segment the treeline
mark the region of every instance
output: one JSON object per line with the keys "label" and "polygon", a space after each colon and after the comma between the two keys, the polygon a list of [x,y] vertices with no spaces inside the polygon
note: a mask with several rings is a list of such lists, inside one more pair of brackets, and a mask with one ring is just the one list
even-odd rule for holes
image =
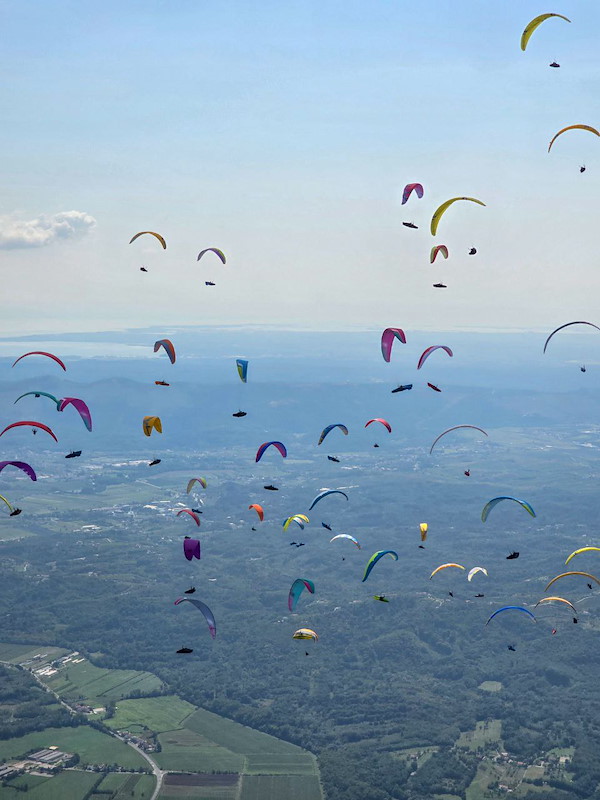
{"label": "treeline", "polygon": [[30,732],[44,729],[48,727],[60,727],[73,725],[73,716],[62,706],[56,703],[54,697],[39,686],[33,677],[24,670],[13,669],[0,666],[0,740],[24,735]]}

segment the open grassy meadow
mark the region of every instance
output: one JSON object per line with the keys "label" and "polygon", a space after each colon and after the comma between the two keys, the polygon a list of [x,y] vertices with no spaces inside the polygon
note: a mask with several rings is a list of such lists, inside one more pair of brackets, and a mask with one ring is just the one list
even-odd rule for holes
{"label": "open grassy meadow", "polygon": [[[109,773],[103,779],[91,796],[90,800],[133,800],[148,800],[151,796],[157,780],[151,775],[147,775],[120,773]],[[114,792],[114,795],[107,795],[106,792]]]}
{"label": "open grassy meadow", "polygon": [[463,732],[457,741],[457,746],[469,749],[473,751],[492,743],[498,743],[500,748],[501,742],[501,720],[489,720],[487,721],[477,721],[475,730]]}
{"label": "open grassy meadow", "polygon": [[130,695],[133,691],[148,692],[160,690],[162,686],[160,679],[151,673],[128,670],[114,670],[97,667],[86,660],[78,664],[69,663],[55,675],[45,680],[49,688],[68,700],[82,700],[92,705],[103,705],[110,700],[119,700]]}
{"label": "open grassy meadow", "polygon": [[161,733],[158,738],[162,749],[160,753],[154,754],[154,758],[163,769],[196,772],[210,772],[214,770],[221,772],[242,772],[246,760],[243,755],[233,752],[210,741],[203,736],[186,728]]}
{"label": "open grassy meadow", "polygon": [[101,776],[95,773],[73,770],[69,770],[52,777],[44,778],[39,782],[34,781],[35,776],[23,776],[28,787],[28,792],[18,791],[9,787],[4,788],[0,787],[0,800],[5,800],[26,797],[30,800],[84,800],[88,794],[101,780]]}
{"label": "open grassy meadow", "polygon": [[115,714],[111,719],[106,720],[106,724],[113,729],[128,730],[134,733],[145,727],[157,733],[180,728],[186,718],[196,711],[196,707],[174,695],[163,696],[126,700],[122,700],[117,703]]}
{"label": "open grassy meadow", "polygon": [[43,731],[32,732],[24,736],[0,741],[0,759],[16,758],[35,748],[41,748],[54,745],[64,752],[77,753],[80,757],[81,764],[116,764],[129,769],[148,766],[146,760],[131,747],[110,735],[101,733],[93,728],[85,726],[58,728],[48,728]]}
{"label": "open grassy meadow", "polygon": [[55,647],[39,645],[0,643],[0,661],[15,664],[32,659],[36,656],[41,655],[46,656],[39,661],[41,665],[65,655],[70,651]]}
{"label": "open grassy meadow", "polygon": [[281,776],[253,776],[243,775],[240,800],[280,800],[284,798],[294,798],[294,800],[322,800],[321,786],[317,777]]}

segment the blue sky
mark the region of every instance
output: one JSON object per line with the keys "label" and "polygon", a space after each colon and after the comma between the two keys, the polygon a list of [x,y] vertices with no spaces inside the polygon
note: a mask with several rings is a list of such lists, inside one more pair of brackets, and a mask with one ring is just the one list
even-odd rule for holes
{"label": "blue sky", "polygon": [[[0,129],[2,231],[12,230],[16,220],[34,220],[74,210],[92,215],[96,224],[38,247],[3,249],[0,256],[11,283],[0,332],[97,329],[168,324],[292,324],[310,327],[549,328],[569,319],[594,318],[599,288],[595,224],[600,175],[600,140],[581,131],[563,137],[547,155],[547,142],[558,129],[573,122],[598,126],[600,5],[569,0],[551,8],[526,0],[443,2],[176,2],[46,2],[4,2],[1,48],[3,124]],[[450,260],[430,267],[428,221],[436,205],[455,194],[481,197],[487,208],[458,203],[448,213],[434,242],[448,244]],[[572,25],[553,18],[537,30],[525,54],[519,48],[520,33],[530,18],[547,10],[567,15]],[[413,180],[425,184],[425,198],[400,207],[401,188]],[[136,230],[159,230],[169,242],[165,253],[149,236],[127,245]],[[228,265],[195,258],[207,246],[220,246],[228,256]],[[419,231],[404,229],[401,221],[415,221]],[[446,291],[431,288],[440,279],[449,285]],[[465,254],[473,244],[479,251],[473,259]]]}

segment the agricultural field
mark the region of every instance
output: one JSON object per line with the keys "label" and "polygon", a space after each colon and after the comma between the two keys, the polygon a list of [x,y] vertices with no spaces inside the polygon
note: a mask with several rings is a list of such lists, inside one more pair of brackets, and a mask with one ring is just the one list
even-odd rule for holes
{"label": "agricultural field", "polygon": [[29,788],[27,792],[18,791],[14,789],[0,787],[0,800],[13,800],[22,796],[26,797],[30,800],[84,800],[92,789],[100,782],[101,776],[95,773],[76,770],[67,770],[55,776],[44,778],[40,782],[34,781],[35,776],[22,776],[27,780],[19,782],[22,788],[25,782]]}
{"label": "agricultural field", "polygon": [[50,689],[66,699],[74,701],[80,700],[94,706],[103,706],[110,700],[120,700],[135,691],[146,692],[156,691],[162,689],[162,683],[159,678],[150,673],[127,670],[114,670],[97,667],[86,660],[78,664],[69,663],[55,675],[44,680]]}
{"label": "agricultural field", "polygon": [[115,738],[84,725],[84,726],[60,728],[51,728],[30,733],[24,736],[0,741],[0,759],[16,758],[33,749],[54,745],[64,752],[77,753],[80,757],[81,764],[117,764],[128,769],[147,768],[148,764],[144,758],[131,747]]}
{"label": "agricultural field", "polygon": [[44,655],[47,656],[39,661],[40,666],[62,656],[67,655],[69,651],[61,648],[41,645],[21,644],[0,643],[0,662],[6,662],[12,664],[17,664],[33,658],[38,655]]}
{"label": "agricultural field", "polygon": [[242,780],[242,788],[240,800],[280,800],[284,798],[294,798],[294,800],[322,800],[322,793],[318,777],[282,776],[251,776],[243,775]]}
{"label": "agricultural field", "polygon": [[[157,780],[151,775],[147,775],[120,773],[108,773],[96,788],[95,793],[91,795],[90,800],[125,800],[142,800],[150,798],[154,789]],[[115,792],[114,796],[106,795],[106,791]]]}
{"label": "agricultural field", "polygon": [[244,769],[245,760],[243,755],[233,752],[210,741],[203,736],[193,731],[184,728],[168,731],[160,734],[158,738],[162,748],[160,753],[153,754],[153,758],[163,769],[196,772],[210,772],[214,770],[221,772],[240,772]]}
{"label": "agricultural field", "polygon": [[513,792],[518,788],[523,788],[523,793],[527,793],[532,788],[529,784],[524,787],[519,787],[524,776],[525,768],[514,764],[496,764],[485,760],[480,763],[475,777],[466,791],[466,800],[485,800],[489,795],[488,786],[496,781],[509,787]]}
{"label": "agricultural field", "polygon": [[263,754],[249,754],[246,759],[245,773],[251,775],[317,775],[316,761],[313,755],[307,752],[295,754],[288,754],[284,755],[267,753]]}
{"label": "agricultural field", "polygon": [[181,727],[185,719],[195,711],[196,707],[174,695],[127,700],[122,700],[117,703],[114,717],[105,721],[107,726],[117,730],[127,730],[134,733],[144,728],[149,729],[157,733],[177,729]]}
{"label": "agricultural field", "polygon": [[179,800],[179,798],[187,798],[195,800],[237,800],[239,776],[235,774],[208,774],[202,775],[170,774],[165,777],[158,800]]}
{"label": "agricultural field", "polygon": [[480,747],[485,748],[488,744],[498,743],[499,748],[501,744],[501,720],[489,720],[487,721],[477,721],[475,731],[467,731],[462,733],[456,743],[458,748],[464,748],[475,751]]}

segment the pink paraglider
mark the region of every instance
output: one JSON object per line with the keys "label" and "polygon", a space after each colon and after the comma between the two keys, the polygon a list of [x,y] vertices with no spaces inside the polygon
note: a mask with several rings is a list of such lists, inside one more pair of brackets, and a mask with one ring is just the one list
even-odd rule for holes
{"label": "pink paraglider", "polygon": [[89,409],[86,403],[82,400],[78,398],[66,397],[59,400],[58,411],[61,412],[69,405],[73,405],[80,415],[83,422],[88,431],[92,432],[92,421]]}
{"label": "pink paraglider", "polygon": [[402,198],[402,205],[404,205],[408,200],[413,191],[414,191],[418,198],[422,199],[424,193],[423,186],[419,183],[408,183],[404,188]]}
{"label": "pink paraglider", "polygon": [[395,339],[397,339],[406,345],[406,337],[403,330],[399,328],[387,328],[382,332],[381,343],[381,349],[384,360],[389,364],[391,357],[391,351]]}
{"label": "pink paraglider", "polygon": [[418,362],[417,369],[421,369],[421,368],[427,359],[432,353],[438,349],[443,349],[447,353],[449,357],[453,357],[453,353],[451,349],[447,346],[441,345],[429,346],[420,357]]}

